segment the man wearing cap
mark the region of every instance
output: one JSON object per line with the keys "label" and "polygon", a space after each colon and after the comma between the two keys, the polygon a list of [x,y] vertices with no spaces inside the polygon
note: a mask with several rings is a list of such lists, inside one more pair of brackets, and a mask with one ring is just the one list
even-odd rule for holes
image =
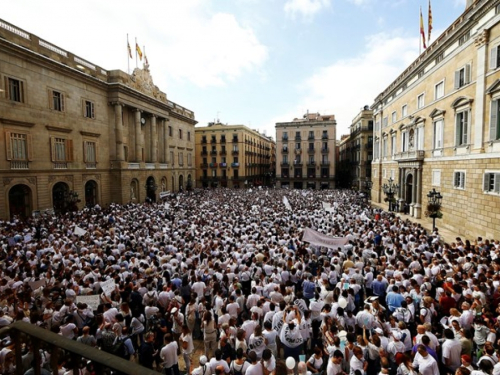
{"label": "man wearing cap", "polygon": [[191,373],[191,375],[210,375],[212,374],[211,370],[211,366],[207,365],[208,360],[206,356],[202,355],[199,360],[199,362],[200,366],[194,369]]}
{"label": "man wearing cap", "polygon": [[178,342],[179,339],[182,332],[182,327],[184,320],[184,316],[179,310],[176,306],[171,310],[172,328],[172,332],[174,341]]}

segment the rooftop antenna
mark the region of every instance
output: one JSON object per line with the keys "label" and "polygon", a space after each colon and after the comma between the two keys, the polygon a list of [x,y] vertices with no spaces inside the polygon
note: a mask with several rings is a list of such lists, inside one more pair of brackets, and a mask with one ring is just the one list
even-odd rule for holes
{"label": "rooftop antenna", "polygon": [[217,111],[217,121],[215,122],[220,123],[219,117],[220,111]]}

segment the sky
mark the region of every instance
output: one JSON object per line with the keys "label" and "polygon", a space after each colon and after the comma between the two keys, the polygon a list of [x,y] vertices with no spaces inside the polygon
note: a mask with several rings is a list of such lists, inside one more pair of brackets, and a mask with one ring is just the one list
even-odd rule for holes
{"label": "sky", "polygon": [[[64,0],[1,0],[0,18],[18,27],[107,70],[131,71],[136,67],[135,52],[132,60],[127,57],[127,36],[134,53],[135,40],[147,56],[153,81],[169,100],[193,111],[200,127],[217,120],[225,124],[243,124],[275,138],[275,124],[302,117],[307,111],[335,115],[337,122],[337,138],[348,133],[352,120],[365,105],[371,105],[376,97],[419,55],[419,10],[421,6],[426,30],[428,0],[140,0],[87,0],[80,2]],[[433,21],[431,44],[465,9],[465,0],[431,0]]]}

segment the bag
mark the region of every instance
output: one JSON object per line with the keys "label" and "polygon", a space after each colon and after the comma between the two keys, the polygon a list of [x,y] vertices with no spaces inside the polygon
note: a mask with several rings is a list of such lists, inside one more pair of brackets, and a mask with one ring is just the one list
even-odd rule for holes
{"label": "bag", "polygon": [[243,372],[242,372],[244,365],[240,365],[240,369],[238,370],[235,369],[234,365],[234,361],[231,362],[230,370],[231,374],[236,375],[243,375]]}
{"label": "bag", "polygon": [[124,358],[127,356],[127,349],[124,343],[127,338],[122,338],[124,339],[117,338],[111,349],[109,353],[119,357]]}

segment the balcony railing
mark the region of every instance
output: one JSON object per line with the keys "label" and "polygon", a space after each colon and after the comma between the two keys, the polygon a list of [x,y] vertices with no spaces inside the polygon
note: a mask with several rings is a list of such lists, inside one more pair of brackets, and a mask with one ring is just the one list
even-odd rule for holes
{"label": "balcony railing", "polygon": [[289,137],[288,139],[288,136],[282,136],[282,140],[284,141],[288,141]]}
{"label": "balcony railing", "polygon": [[225,139],[224,137],[220,139],[220,143],[224,143],[225,145],[226,141],[226,137]]}
{"label": "balcony railing", "polygon": [[239,153],[239,151],[237,150],[233,150],[232,153],[232,155],[238,155]]}
{"label": "balcony railing", "polygon": [[328,161],[323,161],[319,164],[322,166],[329,166],[330,164],[330,162]]}
{"label": "balcony railing", "polygon": [[216,142],[216,138],[212,138],[211,140],[211,144],[215,144]]}
{"label": "balcony railing", "polygon": [[295,156],[296,155],[300,155],[302,153],[302,149],[294,149]]}
{"label": "balcony railing", "polygon": [[289,166],[289,162],[287,161],[283,161],[282,163],[281,161],[281,166]]}
{"label": "balcony railing", "polygon": [[10,166],[11,164],[11,169],[29,169],[29,165],[28,161],[11,161]]}
{"label": "balcony railing", "polygon": [[288,148],[283,148],[282,151],[282,153],[288,153],[289,152]]}
{"label": "balcony railing", "polygon": [[226,168],[227,167],[227,163],[221,163],[218,165],[222,168]]}
{"label": "balcony railing", "polygon": [[207,139],[206,138],[202,138],[201,142],[202,144],[206,144],[207,143]]}
{"label": "balcony railing", "polygon": [[312,149],[309,148],[308,150],[308,154],[314,154],[315,153],[315,149],[314,148]]}
{"label": "balcony railing", "polygon": [[238,138],[233,138],[232,141],[234,143],[238,143]]}
{"label": "balcony railing", "polygon": [[329,148],[322,148],[321,151],[321,153],[328,153],[329,152]]}
{"label": "balcony railing", "polygon": [[222,150],[221,152],[220,150],[220,155],[226,155],[227,154],[226,150]]}
{"label": "balcony railing", "polygon": [[95,162],[89,162],[85,163],[86,165],[86,169],[96,169],[97,165],[97,163]]}
{"label": "balcony railing", "polygon": [[231,167],[236,168],[240,167],[239,166],[239,163],[231,163]]}
{"label": "balcony railing", "polygon": [[216,156],[217,155],[217,151],[216,150],[212,150],[210,153],[211,156]]}
{"label": "balcony railing", "polygon": [[293,165],[299,167],[301,167],[303,165],[302,161],[294,161]]}
{"label": "balcony railing", "polygon": [[309,166],[315,166],[316,165],[315,161],[310,161],[306,164]]}
{"label": "balcony railing", "polygon": [[207,156],[208,154],[208,152],[206,150],[202,150],[201,153],[202,156]]}
{"label": "balcony railing", "polygon": [[[16,321],[0,330],[0,337],[10,336],[11,341],[15,345],[13,351],[15,356],[16,374],[22,374],[23,362],[23,346],[38,348],[32,351],[33,359],[33,363],[42,363],[42,350],[46,350],[50,352],[50,373],[55,374],[59,373],[58,365],[63,356],[68,355],[71,359],[71,364],[68,368],[73,374],[81,373],[80,364],[85,364],[90,361],[93,367],[93,371],[97,374],[119,373],[127,375],[133,375],[137,374],[146,375],[158,375],[158,373],[150,369],[143,367],[138,364],[76,341],[65,338],[60,335],[26,322],[22,321]],[[40,373],[40,369],[38,366],[33,373],[35,374]]]}
{"label": "balcony railing", "polygon": [[68,167],[68,163],[66,162],[54,162],[53,165],[53,169],[67,169]]}
{"label": "balcony railing", "polygon": [[328,134],[323,134],[322,137],[323,140],[328,139]]}
{"label": "balcony railing", "polygon": [[314,135],[309,135],[308,138],[308,140],[314,140],[315,139]]}
{"label": "balcony railing", "polygon": [[299,135],[300,136],[295,136],[295,140],[297,141],[301,141],[301,136]]}
{"label": "balcony railing", "polygon": [[426,153],[422,150],[414,150],[412,151],[407,151],[395,154],[393,157],[394,160],[423,160]]}
{"label": "balcony railing", "polygon": [[200,166],[202,168],[208,168],[208,163],[201,163]]}
{"label": "balcony railing", "polygon": [[209,167],[210,166],[212,168],[217,168],[218,164],[216,163],[210,163]]}

